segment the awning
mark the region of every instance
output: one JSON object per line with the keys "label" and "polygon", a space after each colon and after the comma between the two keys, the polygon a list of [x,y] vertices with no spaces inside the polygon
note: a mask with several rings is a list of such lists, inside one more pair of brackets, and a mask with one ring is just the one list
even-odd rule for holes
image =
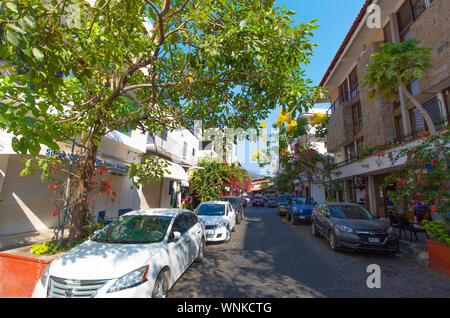
{"label": "awning", "polygon": [[169,166],[163,169],[170,171],[168,172],[170,173],[164,172],[164,178],[183,181],[188,181],[188,175],[186,171],[179,165],[175,163],[171,162],[169,162]]}

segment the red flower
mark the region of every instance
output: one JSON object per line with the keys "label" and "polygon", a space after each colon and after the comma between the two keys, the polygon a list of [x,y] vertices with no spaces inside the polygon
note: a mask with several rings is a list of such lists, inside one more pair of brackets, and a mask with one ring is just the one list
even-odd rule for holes
{"label": "red flower", "polygon": [[115,196],[116,196],[116,191],[112,190],[114,191],[111,191],[111,194]]}
{"label": "red flower", "polygon": [[55,185],[52,185],[48,186],[48,189],[56,189],[57,186]]}
{"label": "red flower", "polygon": [[92,202],[94,201],[90,198],[88,198],[89,203],[90,202]]}
{"label": "red flower", "polygon": [[54,210],[52,215],[55,216],[59,214],[59,210],[55,210],[55,212]]}

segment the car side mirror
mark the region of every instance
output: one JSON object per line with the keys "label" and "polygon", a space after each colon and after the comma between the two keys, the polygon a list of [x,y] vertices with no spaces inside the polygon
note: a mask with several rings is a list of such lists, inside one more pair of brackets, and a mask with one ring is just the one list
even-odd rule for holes
{"label": "car side mirror", "polygon": [[172,233],[170,237],[170,241],[172,242],[175,242],[179,240],[181,237],[181,233],[177,231],[176,231],[172,232]]}

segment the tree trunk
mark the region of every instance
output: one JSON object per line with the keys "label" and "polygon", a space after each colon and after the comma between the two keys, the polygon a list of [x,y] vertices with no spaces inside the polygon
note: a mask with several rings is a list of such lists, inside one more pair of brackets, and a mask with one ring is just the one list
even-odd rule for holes
{"label": "tree trunk", "polygon": [[81,168],[80,178],[76,192],[76,198],[72,206],[72,218],[69,236],[69,241],[73,241],[80,240],[83,236],[83,226],[85,225],[87,212],[89,212],[87,202],[88,194],[88,190],[91,186],[90,182],[95,168],[95,163],[98,147],[94,141],[94,138],[98,138],[99,142],[102,136],[101,131],[95,127],[86,145],[87,149],[85,160]]}
{"label": "tree trunk", "polygon": [[405,95],[421,113],[428,127],[429,131],[431,135],[436,135],[436,129],[432,120],[428,113],[423,107],[417,100],[417,99],[413,97],[409,91],[406,86],[400,78],[398,78],[398,80],[399,84],[403,91]]}

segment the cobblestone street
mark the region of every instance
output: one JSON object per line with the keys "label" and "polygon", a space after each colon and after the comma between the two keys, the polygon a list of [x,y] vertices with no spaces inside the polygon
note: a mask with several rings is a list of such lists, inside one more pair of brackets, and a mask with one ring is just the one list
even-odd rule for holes
{"label": "cobblestone street", "polygon": [[[230,242],[226,244],[208,244],[206,251],[206,258],[203,263],[192,265],[176,284],[169,293],[169,297],[222,297],[226,298],[249,297],[386,297],[450,297],[450,279],[433,270],[413,262],[404,254],[400,252],[396,256],[378,255],[344,252],[332,252],[326,240],[313,237],[310,232],[310,224],[294,226],[285,222],[283,217],[276,216],[275,209],[252,207],[246,209],[246,218],[236,229]],[[369,275],[366,271],[369,264],[378,264],[381,269],[381,289],[369,289],[365,283]]]}

